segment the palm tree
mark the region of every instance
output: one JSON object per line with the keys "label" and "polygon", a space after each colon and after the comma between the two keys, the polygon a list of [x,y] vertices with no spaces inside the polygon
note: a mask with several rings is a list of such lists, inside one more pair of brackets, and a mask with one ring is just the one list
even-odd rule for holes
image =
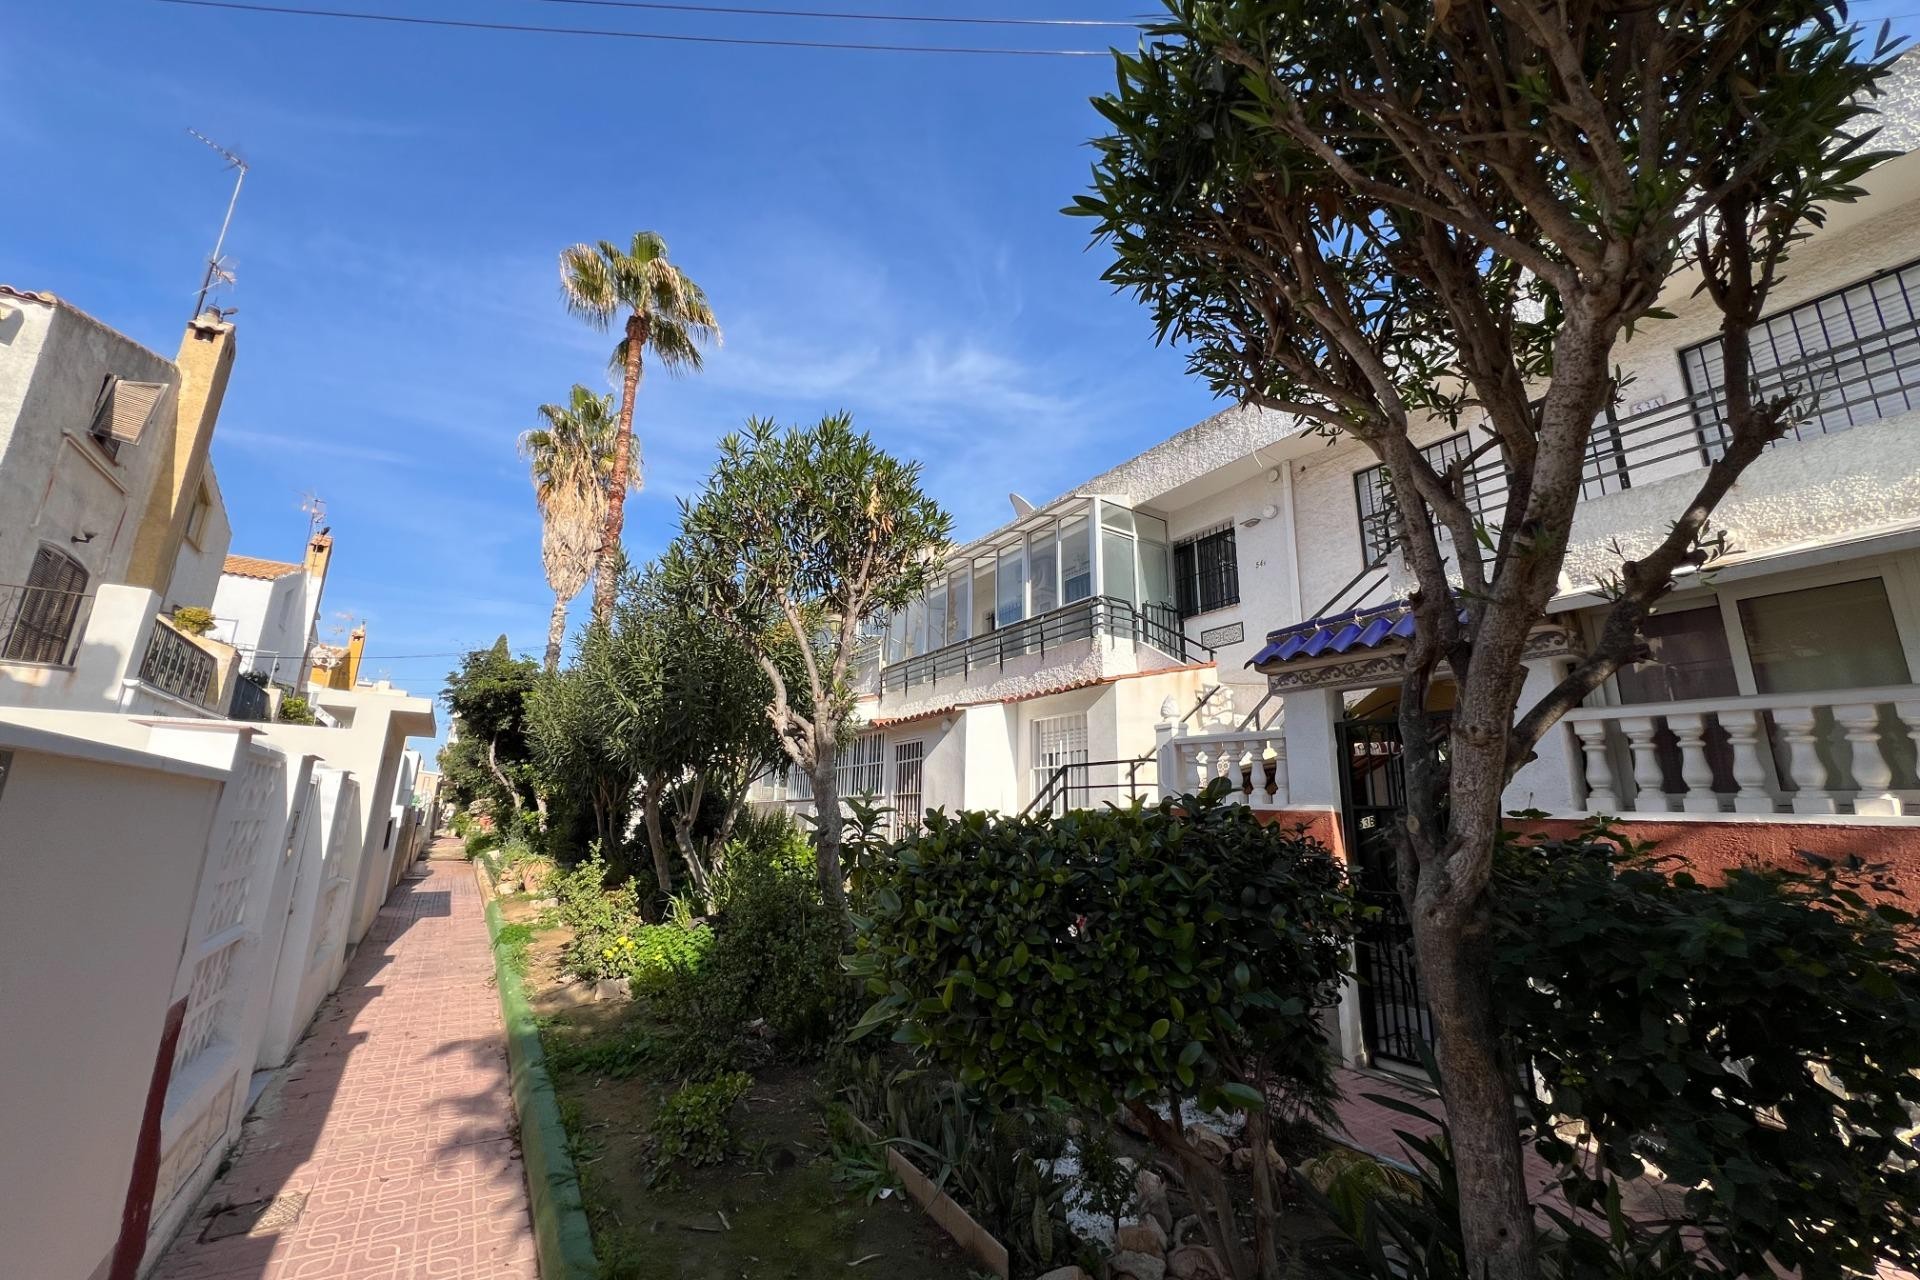
{"label": "palm tree", "polygon": [[523,433],[518,444],[530,462],[531,476],[542,520],[542,552],[547,580],[555,595],[545,656],[547,670],[558,670],[569,602],[580,592],[597,564],[606,513],[611,501],[615,454],[616,423],[612,394],[597,395],[584,386],[574,385],[568,405],[543,404],[538,411],[546,426]]}
{"label": "palm tree", "polygon": [[636,232],[627,251],[609,241],[571,246],[559,255],[563,296],[569,311],[604,331],[619,313],[626,312],[623,337],[613,353],[610,365],[622,376],[622,394],[609,488],[609,502],[595,571],[594,618],[606,622],[614,604],[614,576],[624,519],[624,502],[629,483],[639,489],[638,469],[632,456],[632,417],[645,354],[650,353],[667,372],[700,369],[704,342],[720,342],[720,330],[702,289],[668,261],[666,243],[657,233]]}

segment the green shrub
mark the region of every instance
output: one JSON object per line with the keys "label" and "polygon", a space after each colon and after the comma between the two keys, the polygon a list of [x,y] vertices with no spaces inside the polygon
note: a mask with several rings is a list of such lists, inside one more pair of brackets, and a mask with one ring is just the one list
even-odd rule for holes
{"label": "green shrub", "polygon": [[288,692],[282,695],[278,710],[277,718],[280,722],[304,725],[317,725],[319,721],[308,698],[303,694]]}
{"label": "green shrub", "polygon": [[651,1156],[655,1180],[666,1173],[677,1160],[697,1167],[720,1163],[732,1152],[734,1141],[730,1114],[752,1085],[751,1077],[742,1072],[732,1072],[704,1082],[685,1085],[664,1100],[650,1125]]}
{"label": "green shrub", "polygon": [[[1539,1151],[1557,1168],[1571,1204],[1601,1210],[1616,1180],[1638,1176],[1648,1152],[1670,1182],[1687,1189],[1685,1222],[1700,1232],[1704,1251],[1728,1274],[1768,1274],[1768,1259],[1813,1280],[1873,1272],[1877,1264],[1920,1267],[1920,1154],[1913,1139],[1920,1108],[1920,964],[1911,915],[1882,903],[1876,867],[1792,873],[1738,868],[1712,886],[1600,824],[1571,840],[1510,841],[1499,853],[1495,893],[1495,1008],[1515,1040],[1527,1046],[1543,1088],[1533,1102]],[[1581,1121],[1597,1151],[1576,1152],[1553,1122],[1568,1115]]]}
{"label": "green shrub", "polygon": [[638,894],[632,880],[610,888],[605,885],[607,867],[597,852],[570,870],[555,873],[549,882],[556,901],[556,920],[574,934],[563,952],[563,962],[567,970],[589,981],[620,976],[626,971],[626,944],[641,927]]}
{"label": "green shrub", "polygon": [[713,931],[706,925],[693,918],[685,900],[675,899],[671,904],[669,921],[658,925],[641,925],[631,934],[621,936],[615,943],[634,996],[657,995],[676,982],[695,981],[713,945]]}
{"label": "green shrub", "polygon": [[175,609],[171,616],[171,620],[176,629],[193,636],[204,636],[212,630],[216,620],[214,614],[207,608],[195,606],[182,606]]}
{"label": "green shrub", "polygon": [[[1246,1115],[1258,1176],[1263,1176],[1270,1104],[1324,1113],[1333,1094],[1333,1061],[1320,1011],[1337,1001],[1357,910],[1342,869],[1316,842],[1260,823],[1246,806],[1222,803],[1224,781],[1200,797],[1170,798],[1155,806],[1015,817],[935,812],[885,858],[861,857],[863,913],[849,966],[876,998],[852,1034],[886,1027],[924,1063],[945,1069],[991,1104],[1035,1108],[1061,1103],[1101,1115],[1125,1105],[1186,1177],[1190,1190],[1205,1206],[1209,1240],[1233,1274],[1250,1274],[1226,1181],[1151,1103],[1179,1097]],[[1273,1240],[1271,1201],[1254,1208]]]}
{"label": "green shrub", "polygon": [[828,1043],[847,983],[838,963],[844,940],[838,914],[822,902],[810,846],[783,814],[778,821],[743,821],[741,833],[730,842],[722,872],[716,878],[717,921],[700,963],[677,971],[677,980],[662,983],[657,992],[660,1011],[681,1033],[668,1059],[678,1073],[693,1078],[732,1068],[743,1061],[756,1024],[764,1024],[764,1040],[790,1058],[817,1053]]}

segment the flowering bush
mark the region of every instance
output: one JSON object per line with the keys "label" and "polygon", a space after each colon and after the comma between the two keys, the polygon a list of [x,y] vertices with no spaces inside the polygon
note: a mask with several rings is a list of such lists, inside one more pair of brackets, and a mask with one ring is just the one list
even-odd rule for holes
{"label": "flowering bush", "polygon": [[611,888],[605,886],[607,867],[597,851],[571,870],[554,875],[552,883],[559,923],[574,934],[563,953],[565,969],[588,981],[625,976],[632,942],[642,928],[637,887],[631,879]]}

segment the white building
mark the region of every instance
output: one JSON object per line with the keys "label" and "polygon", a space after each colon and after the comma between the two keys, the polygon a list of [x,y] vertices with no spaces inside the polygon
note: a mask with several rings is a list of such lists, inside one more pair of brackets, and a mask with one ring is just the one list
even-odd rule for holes
{"label": "white building", "polygon": [[317,626],[334,541],[329,531],[322,529],[310,536],[302,562],[297,563],[237,555],[226,555],[213,600],[215,623],[211,636],[239,649],[243,670],[258,673],[273,683],[298,689],[306,683],[309,653],[317,638]]}
{"label": "white building", "polygon": [[[1316,831],[1392,909],[1382,871],[1397,789],[1399,664],[1411,618],[1396,604],[1411,583],[1390,544],[1390,486],[1366,447],[1310,434],[1287,416],[1234,408],[1205,421],[954,553],[952,578],[896,620],[878,649],[840,775],[843,792],[870,791],[911,815],[929,807],[1020,810],[1194,791],[1210,777],[1228,776],[1247,802]],[[1731,551],[1668,598],[1644,630],[1657,660],[1623,672],[1551,732],[1507,793],[1509,807],[1544,810],[1564,825],[1604,811],[1704,866],[1866,849],[1920,890],[1920,681],[1920,151],[1870,172],[1863,200],[1839,207],[1794,253],[1755,348],[1764,387],[1798,386],[1818,397],[1814,413],[1745,473],[1713,518]],[[1597,432],[1560,591],[1534,638],[1526,698],[1546,689],[1596,631],[1603,576],[1662,536],[1719,447],[1715,314],[1684,276],[1660,300],[1673,319],[1643,324],[1619,353],[1624,398]],[[1425,1021],[1407,948],[1377,941],[1360,949],[1361,984],[1344,1012],[1348,1056],[1414,1061]],[[1436,423],[1422,442],[1436,459],[1469,453],[1485,436],[1474,422],[1455,434]],[[1470,473],[1480,510],[1496,524],[1506,485],[1497,459]],[[805,804],[775,780],[757,787],[761,803]]]}

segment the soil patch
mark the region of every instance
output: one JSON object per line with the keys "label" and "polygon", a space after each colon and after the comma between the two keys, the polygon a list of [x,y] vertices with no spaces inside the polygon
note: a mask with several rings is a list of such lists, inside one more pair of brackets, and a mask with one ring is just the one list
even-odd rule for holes
{"label": "soil patch", "polygon": [[[899,1191],[869,1204],[837,1185],[817,1064],[774,1065],[756,1072],[752,1088],[733,1111],[737,1153],[719,1166],[678,1169],[652,1186],[647,1123],[675,1083],[649,1079],[638,1063],[607,1054],[581,1055],[582,1043],[604,1046],[645,1038],[651,1024],[642,1005],[626,1000],[598,1001],[559,969],[568,931],[537,928],[528,950],[529,1001],[541,1020],[564,1122],[569,1132],[604,1277],[616,1280],[969,1280],[977,1273],[953,1242]],[[501,903],[507,919],[537,925],[541,913],[525,903]]]}

